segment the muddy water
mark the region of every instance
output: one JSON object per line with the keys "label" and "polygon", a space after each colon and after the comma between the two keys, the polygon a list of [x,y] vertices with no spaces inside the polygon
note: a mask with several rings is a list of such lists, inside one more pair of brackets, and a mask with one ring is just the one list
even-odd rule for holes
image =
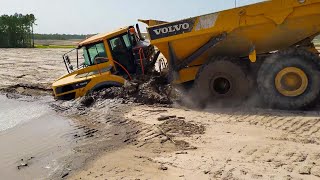
{"label": "muddy water", "polygon": [[0,131],[3,131],[12,128],[21,123],[26,122],[30,120],[38,118],[46,113],[46,106],[36,105],[29,103],[6,98],[5,96],[0,96]]}
{"label": "muddy water", "polygon": [[47,103],[39,101],[35,102],[30,102],[23,100],[18,100],[8,99],[4,96],[0,96],[0,169],[1,179],[46,179],[52,174],[59,171],[63,168],[63,159],[72,153],[72,138],[67,134],[72,130],[71,121],[58,115],[48,107]]}

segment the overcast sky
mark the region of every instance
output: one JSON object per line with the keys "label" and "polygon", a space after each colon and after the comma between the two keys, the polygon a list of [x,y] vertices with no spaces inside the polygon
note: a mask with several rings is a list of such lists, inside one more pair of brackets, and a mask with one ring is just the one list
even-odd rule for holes
{"label": "overcast sky", "polygon": [[[55,33],[78,34],[90,34],[109,31],[128,25],[132,25],[136,23],[138,19],[155,19],[168,21],[172,21],[213,12],[234,7],[236,2],[233,0],[137,0],[133,1],[125,0],[0,0],[0,14],[13,14],[17,12],[22,14],[31,13],[35,14],[37,19],[36,23],[38,24],[35,28],[35,32],[40,33]],[[239,6],[264,0],[236,0]]]}

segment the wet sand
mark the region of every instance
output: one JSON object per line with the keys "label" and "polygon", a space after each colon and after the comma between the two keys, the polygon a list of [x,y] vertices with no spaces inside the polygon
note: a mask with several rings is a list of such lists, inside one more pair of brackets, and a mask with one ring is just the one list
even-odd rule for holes
{"label": "wet sand", "polygon": [[72,153],[72,139],[70,135],[68,135],[72,129],[70,124],[70,120],[57,114],[48,106],[47,102],[35,102],[29,99],[8,99],[4,96],[0,96],[0,127],[2,131],[0,133],[0,148],[1,146],[0,170],[1,178],[6,179],[47,179],[49,176],[62,168],[62,158],[66,157]]}
{"label": "wet sand", "polygon": [[0,73],[0,88],[6,87],[11,85],[20,84],[18,83],[28,84],[41,85],[50,87],[52,82],[58,77],[59,77],[66,73],[62,58],[62,54],[70,50],[70,49],[0,49],[0,55],[1,53],[0,62],[0,66],[1,70]]}

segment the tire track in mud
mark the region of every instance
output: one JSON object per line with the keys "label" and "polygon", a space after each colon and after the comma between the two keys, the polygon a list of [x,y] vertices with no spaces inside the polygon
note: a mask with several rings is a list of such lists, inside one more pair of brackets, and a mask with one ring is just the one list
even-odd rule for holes
{"label": "tire track in mud", "polygon": [[[123,100],[99,100],[90,107],[84,107],[76,103],[74,103],[63,105],[56,103],[52,105],[53,108],[66,116],[70,117],[75,119],[75,131],[69,134],[72,137],[78,142],[85,141],[91,141],[92,139],[96,139],[100,142],[114,146],[114,148],[120,148],[123,146],[131,145],[138,148],[149,147],[155,147],[156,151],[161,152],[195,149],[189,143],[183,140],[176,140],[175,136],[189,136],[193,134],[202,134],[206,129],[202,126],[198,126],[197,124],[187,123],[182,119],[175,118],[164,121],[159,125],[153,124],[149,124],[137,121],[124,117],[126,113],[130,112],[132,106],[136,104],[122,104]],[[144,112],[148,116],[149,113],[156,114],[160,113],[156,111],[154,112]],[[101,149],[109,149],[104,147]]]}
{"label": "tire track in mud", "polygon": [[[99,100],[91,107],[83,107],[78,101],[68,102],[60,102],[58,101],[51,104],[51,107],[62,115],[73,119],[73,124],[74,130],[67,135],[72,138],[79,145],[74,149],[75,155],[68,159],[66,169],[71,169],[76,170],[80,168],[83,168],[81,164],[86,164],[90,161],[94,161],[97,156],[106,152],[110,152],[122,149],[129,145],[137,148],[138,149],[147,146],[156,147],[155,151],[159,152],[173,151],[179,149],[179,147],[169,145],[169,150],[168,148],[168,144],[164,146],[159,146],[160,143],[168,142],[170,140],[163,140],[167,138],[156,126],[130,120],[123,117],[126,112],[130,111],[130,105],[121,104],[122,100]],[[53,179],[57,177],[54,176]]]}
{"label": "tire track in mud", "polygon": [[[298,177],[306,175],[309,177],[320,177],[320,153],[310,147],[320,145],[320,120],[316,112],[312,112],[308,113],[304,112],[291,113],[279,111],[259,110],[255,112],[245,111],[221,112],[199,113],[199,118],[205,120],[200,124],[213,123],[240,124],[242,123],[253,126],[261,126],[267,129],[273,129],[283,132],[280,136],[273,137],[271,133],[266,136],[273,143],[245,146],[239,149],[233,149],[232,163],[216,161],[209,176],[216,179],[235,178],[240,174],[242,177],[271,178],[281,172],[289,176]],[[181,130],[181,123],[173,124],[169,121],[167,127],[163,127],[159,129],[159,125],[149,124],[142,121],[135,121],[135,117],[128,118],[123,116],[131,111],[135,104],[122,104],[123,100],[99,100],[90,107],[84,107],[75,102],[64,105],[59,103],[52,106],[58,111],[67,116],[71,116],[78,120],[74,122],[77,130],[69,136],[75,136],[76,141],[89,141],[95,139],[101,144],[107,144],[114,147],[95,147],[107,151],[121,148],[124,146],[131,145],[138,148],[149,147],[156,148],[156,152],[167,152],[159,145],[167,142],[176,146],[169,151],[185,150],[189,150],[191,145],[187,141],[180,142],[175,139],[176,132]],[[140,118],[147,119],[158,117],[167,112],[160,111],[167,108],[158,108],[142,109],[146,107],[141,105],[141,109],[134,115]],[[249,166],[260,166],[259,170],[268,169],[268,175],[261,176],[261,172],[257,170],[251,170]],[[89,152],[93,150],[84,150],[80,148],[79,152]],[[179,126],[175,132],[175,125]],[[179,136],[184,133],[178,133]],[[179,122],[177,118],[175,122]]]}
{"label": "tire track in mud", "polygon": [[235,123],[242,122],[247,123],[251,125],[258,126],[262,126],[266,128],[274,129],[283,131],[283,135],[277,140],[283,140],[297,142],[307,144],[313,144],[320,145],[320,119],[317,112],[309,112],[311,113],[303,112],[292,112],[292,114],[288,114],[288,112],[275,111],[273,112],[262,112],[265,110],[257,110],[261,112],[254,113],[250,112],[237,112],[217,113],[218,117],[214,118],[216,122],[231,123]]}
{"label": "tire track in mud", "polygon": [[[72,132],[68,135],[79,141],[82,140],[86,140],[89,138],[95,138],[99,137],[104,136],[108,138],[120,137],[122,144],[129,145],[133,145],[137,147],[141,147],[151,142],[156,142],[163,143],[167,138],[161,131],[157,126],[147,124],[140,122],[130,120],[123,117],[124,113],[130,111],[126,104],[121,104],[121,99],[119,102],[112,100],[105,100],[94,104],[93,107],[87,108],[77,105],[65,103],[67,104],[63,104],[55,103],[51,105],[53,109],[66,116],[70,117],[75,120],[74,125],[74,132]],[[102,110],[105,108],[107,110]]]}
{"label": "tire track in mud", "polygon": [[[245,123],[254,126],[261,126],[267,129],[272,129],[281,131],[282,133],[280,137],[273,137],[272,134],[267,134],[268,138],[275,141],[271,144],[245,146],[239,149],[234,149],[234,154],[237,154],[232,161],[237,161],[232,165],[224,164],[218,164],[221,168],[212,172],[211,177],[221,179],[228,178],[236,178],[240,175],[245,176],[250,174],[252,178],[266,178],[266,175],[259,175],[259,171],[255,172],[249,169],[244,174],[241,167],[245,167],[249,162],[264,169],[269,169],[269,172],[268,178],[274,178],[276,173],[285,172],[282,174],[289,174],[284,179],[291,179],[294,177],[302,177],[306,176],[310,179],[315,179],[320,178],[320,153],[317,147],[320,143],[320,120],[318,112],[289,112],[282,112],[274,110],[273,112],[266,112],[263,110],[259,110],[259,112],[222,112],[224,113],[215,112],[212,119],[219,123],[233,124],[238,123]],[[270,170],[271,166],[273,170]]]}
{"label": "tire track in mud", "polygon": [[[293,173],[303,175],[310,175],[314,178],[319,177],[320,179],[320,170],[319,172],[320,164],[320,152],[313,149],[309,149],[307,148],[303,150],[295,145],[287,145],[293,147],[286,147],[279,145],[274,144],[272,145],[267,145],[254,147],[250,147],[246,146],[238,151],[238,158],[235,160],[239,166],[239,164],[245,164],[250,163],[258,165],[262,168],[268,168],[272,167],[274,173],[281,171],[285,171],[289,174]],[[251,172],[251,174],[260,173],[258,172]]]}
{"label": "tire track in mud", "polygon": [[[291,112],[272,110],[264,110],[258,109],[254,112],[248,111],[235,111],[219,110],[208,112],[189,112],[179,109],[167,109],[167,112],[155,113],[136,109],[131,113],[130,117],[134,119],[133,114],[142,121],[154,119],[164,114],[169,116],[176,115],[183,115],[187,117],[187,121],[195,121],[209,127],[215,126],[222,127],[224,123],[232,126],[230,127],[239,126],[240,127],[244,125],[264,127],[271,134],[266,134],[260,137],[266,143],[248,144],[241,147],[231,148],[228,157],[218,157],[211,153],[204,155],[207,159],[214,158],[213,164],[207,160],[201,163],[205,168],[204,172],[209,175],[211,179],[235,179],[242,177],[252,179],[293,179],[298,178],[315,179],[320,178],[320,154],[319,150],[320,140],[320,120],[317,112]],[[185,159],[179,159],[179,162],[171,164],[178,156],[173,155],[171,159],[161,162],[181,170],[185,165]],[[220,138],[207,137],[205,140],[200,137],[199,141],[193,138],[189,140],[201,146],[206,146],[205,144],[215,140],[219,141]],[[200,158],[196,156],[186,160],[196,162]],[[266,171],[265,175],[260,173]],[[194,172],[200,169],[193,169]],[[276,135],[271,133],[276,131]],[[218,137],[221,134],[217,133]],[[162,110],[163,108],[157,109]]]}

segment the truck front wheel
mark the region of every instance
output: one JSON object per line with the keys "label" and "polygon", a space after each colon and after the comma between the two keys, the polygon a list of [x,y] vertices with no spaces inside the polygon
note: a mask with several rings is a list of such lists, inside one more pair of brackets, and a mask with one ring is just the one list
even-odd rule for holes
{"label": "truck front wheel", "polygon": [[225,57],[220,58],[213,58],[207,63],[202,66],[198,72],[191,95],[194,103],[201,106],[202,108],[207,105],[210,104],[226,107],[225,106],[231,107],[230,106],[238,105],[243,102],[248,95],[251,86],[251,82],[246,69],[246,63],[236,59]]}

